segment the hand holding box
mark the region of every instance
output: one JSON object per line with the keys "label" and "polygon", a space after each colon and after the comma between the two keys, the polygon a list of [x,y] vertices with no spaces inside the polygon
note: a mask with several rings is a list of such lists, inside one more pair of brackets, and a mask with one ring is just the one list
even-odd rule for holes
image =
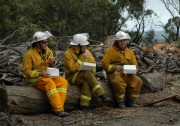
{"label": "hand holding box", "polygon": [[48,67],[47,69],[47,73],[51,76],[59,76],[59,69],[55,68],[52,68]]}
{"label": "hand holding box", "polygon": [[94,70],[95,67],[96,69],[96,64],[95,63],[83,62],[83,63],[80,68],[79,70]]}

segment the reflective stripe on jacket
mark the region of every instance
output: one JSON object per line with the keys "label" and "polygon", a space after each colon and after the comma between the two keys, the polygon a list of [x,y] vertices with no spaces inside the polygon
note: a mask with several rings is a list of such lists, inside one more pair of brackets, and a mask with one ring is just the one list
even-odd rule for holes
{"label": "reflective stripe on jacket", "polygon": [[27,79],[28,84],[33,85],[35,85],[40,78],[39,75],[40,72],[45,71],[47,67],[54,67],[54,65],[50,66],[49,63],[48,62],[49,58],[52,58],[53,56],[53,55],[52,51],[48,48],[47,48],[46,52],[42,54],[39,48],[37,47],[29,49],[24,55],[23,58],[23,63],[22,61],[23,67],[23,72],[25,75]]}

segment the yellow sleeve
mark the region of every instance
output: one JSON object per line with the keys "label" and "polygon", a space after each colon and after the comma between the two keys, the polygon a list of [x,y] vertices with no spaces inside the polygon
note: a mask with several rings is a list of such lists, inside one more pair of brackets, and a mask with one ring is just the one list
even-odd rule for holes
{"label": "yellow sleeve", "polygon": [[107,50],[104,55],[101,63],[102,64],[102,68],[107,72],[111,72],[115,71],[115,65],[112,65],[111,62],[111,58],[113,57],[113,53],[111,48],[107,49]]}
{"label": "yellow sleeve", "polygon": [[76,55],[70,52],[71,51],[66,51],[64,55],[64,64],[65,68],[71,72],[77,72],[79,69],[82,63],[82,61],[76,56],[74,56]]}
{"label": "yellow sleeve", "polygon": [[27,53],[23,56],[23,63],[22,61],[23,67],[23,72],[27,78],[34,78],[39,77],[39,71],[37,70],[33,70],[33,65],[32,58],[31,54]]}

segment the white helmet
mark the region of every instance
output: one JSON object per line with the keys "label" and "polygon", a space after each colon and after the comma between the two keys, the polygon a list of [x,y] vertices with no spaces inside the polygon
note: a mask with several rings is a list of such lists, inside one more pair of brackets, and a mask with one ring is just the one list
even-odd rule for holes
{"label": "white helmet", "polygon": [[39,31],[38,31],[34,33],[32,42],[30,43],[34,43],[42,40],[46,40],[48,38],[52,36],[52,34],[48,31],[43,32]]}
{"label": "white helmet", "polygon": [[127,32],[126,34],[127,40],[131,41],[131,38]]}
{"label": "white helmet", "polygon": [[123,39],[130,40],[131,39],[129,35],[129,34],[126,33],[121,31],[118,31],[115,35],[115,40],[125,40]]}
{"label": "white helmet", "polygon": [[88,45],[89,44],[88,40],[88,36],[87,35],[89,34],[85,33],[80,33],[82,34],[75,34],[73,37],[72,42],[71,40],[70,45],[83,45],[81,46],[85,45]]}

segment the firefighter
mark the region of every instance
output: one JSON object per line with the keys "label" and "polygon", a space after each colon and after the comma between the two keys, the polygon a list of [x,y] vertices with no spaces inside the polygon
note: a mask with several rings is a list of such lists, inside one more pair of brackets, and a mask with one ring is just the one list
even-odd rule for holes
{"label": "firefighter", "polygon": [[80,101],[80,109],[85,110],[87,110],[89,107],[92,96],[92,93],[96,94],[103,102],[109,102],[110,100],[110,98],[106,96],[103,89],[98,82],[95,76],[95,69],[93,70],[87,70],[79,71],[79,69],[81,66],[83,62],[85,62],[96,63],[94,58],[91,52],[87,49],[87,45],[89,44],[88,39],[88,35],[87,33],[84,33],[80,34],[76,34],[74,35],[69,47],[66,51],[64,55],[65,59],[64,60],[65,69],[66,67],[65,74],[66,78],[70,84],[74,85],[81,86]]}
{"label": "firefighter", "polygon": [[44,92],[45,92],[49,99],[52,109],[55,114],[56,115],[60,117],[64,117],[69,115],[69,113],[65,112],[64,109],[64,104],[66,97],[67,87],[68,83],[66,79],[62,77],[58,76],[59,77],[50,77],[48,73],[46,71],[47,67],[55,67],[55,58],[53,55],[53,53],[48,47],[47,39],[51,36],[53,36],[46,31],[47,32],[45,32],[37,31],[33,36],[32,47],[24,54],[23,59],[23,71],[26,77],[28,85],[34,86]]}
{"label": "firefighter", "polygon": [[137,105],[135,102],[135,101],[138,97],[142,84],[142,82],[141,78],[134,74],[124,74],[122,70],[123,70],[123,65],[136,65],[137,68],[137,62],[134,54],[131,49],[130,50],[127,46],[130,39],[130,37],[127,33],[120,31],[115,34],[115,41],[113,45],[107,49],[107,50],[103,57],[102,62],[102,66],[103,68],[106,72],[108,82],[112,85],[114,93],[115,99],[116,100],[118,104],[118,108],[120,108],[122,109],[126,107],[137,107]]}

